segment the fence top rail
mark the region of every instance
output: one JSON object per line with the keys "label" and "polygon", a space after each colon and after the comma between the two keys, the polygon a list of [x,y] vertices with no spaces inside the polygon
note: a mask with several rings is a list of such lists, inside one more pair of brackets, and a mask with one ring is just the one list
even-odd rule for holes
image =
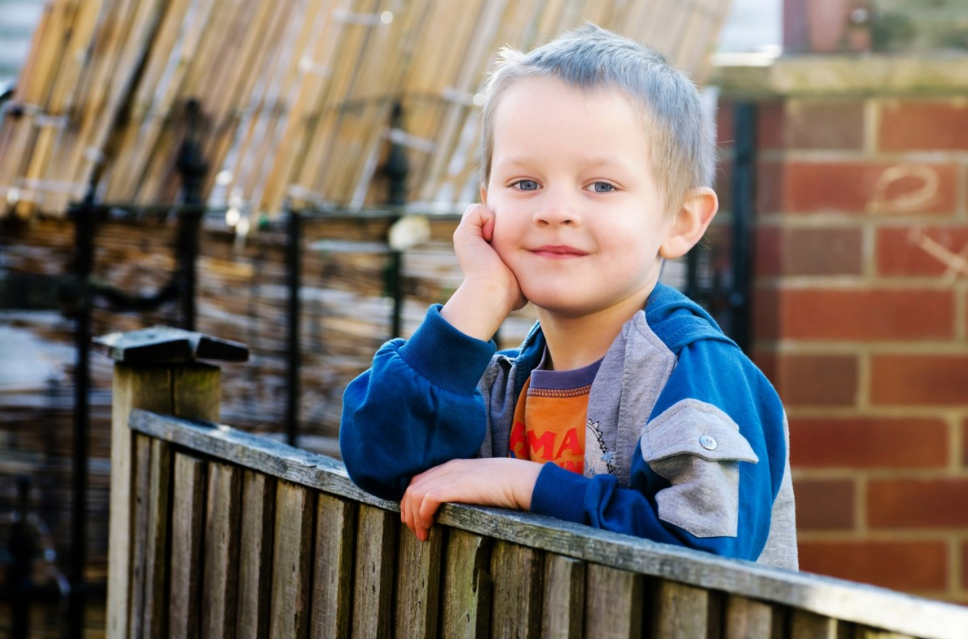
{"label": "fence top rail", "polygon": [[[913,636],[940,639],[968,639],[968,608],[916,597],[872,586],[816,575],[766,567],[751,562],[724,559],[703,553],[591,528],[533,514],[449,503],[440,510],[437,522],[469,532],[607,566],[712,590],[717,590],[812,612],[823,616]],[[133,409],[129,422],[132,430],[223,461],[338,496],[397,512],[399,504],[374,497],[353,485],[340,461],[222,425],[195,422]]]}

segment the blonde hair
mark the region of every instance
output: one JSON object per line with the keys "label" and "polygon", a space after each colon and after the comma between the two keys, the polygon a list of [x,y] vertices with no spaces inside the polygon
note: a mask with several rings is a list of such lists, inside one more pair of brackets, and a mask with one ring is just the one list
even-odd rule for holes
{"label": "blonde hair", "polygon": [[486,185],[490,177],[494,140],[494,115],[504,90],[520,80],[537,77],[555,77],[569,85],[585,89],[605,87],[617,89],[626,95],[642,113],[645,129],[652,139],[652,168],[667,212],[679,211],[687,192],[692,188],[711,185],[714,154],[709,117],[703,109],[699,92],[690,79],[669,65],[661,54],[630,39],[616,34],[589,22],[527,53],[508,48],[501,50],[498,66],[487,81],[482,112],[482,182]]}

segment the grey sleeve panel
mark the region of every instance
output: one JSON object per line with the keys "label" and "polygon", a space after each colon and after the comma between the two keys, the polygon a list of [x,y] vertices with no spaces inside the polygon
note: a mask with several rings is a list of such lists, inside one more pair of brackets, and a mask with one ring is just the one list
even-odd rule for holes
{"label": "grey sleeve panel", "polygon": [[[793,570],[798,570],[798,553],[795,514],[795,504],[789,456],[789,448],[788,444],[783,477],[779,490],[773,506],[770,532],[763,550],[757,561],[766,565]],[[789,445],[789,431],[787,419],[784,413],[784,432],[786,441]]]}
{"label": "grey sleeve panel", "polygon": [[677,526],[700,538],[737,535],[739,503],[739,461],[757,463],[758,459],[747,440],[740,434],[738,425],[725,413],[712,405],[693,399],[685,399],[670,407],[647,425],[641,439],[641,448],[644,459],[655,472],[669,481],[673,485],[656,493],[659,518]]}

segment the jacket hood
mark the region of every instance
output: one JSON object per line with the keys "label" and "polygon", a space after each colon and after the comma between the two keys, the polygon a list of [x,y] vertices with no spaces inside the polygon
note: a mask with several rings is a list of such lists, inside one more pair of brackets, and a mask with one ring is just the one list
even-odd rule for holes
{"label": "jacket hood", "polygon": [[648,299],[645,310],[646,320],[648,324],[656,334],[661,336],[669,349],[677,353],[684,347],[695,342],[708,339],[725,342],[736,346],[735,342],[725,335],[710,314],[696,303],[674,288],[658,283]]}

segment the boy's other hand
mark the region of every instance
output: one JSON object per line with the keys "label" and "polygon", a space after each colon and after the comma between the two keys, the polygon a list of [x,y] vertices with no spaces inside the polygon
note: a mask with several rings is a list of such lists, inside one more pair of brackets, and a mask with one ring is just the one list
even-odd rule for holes
{"label": "boy's other hand", "polygon": [[453,237],[455,250],[464,278],[460,286],[441,311],[442,316],[457,329],[466,334],[485,341],[490,339],[510,312],[524,306],[527,302],[513,273],[503,261],[490,243],[493,236],[495,220],[494,213],[483,204],[473,204],[467,208]]}
{"label": "boy's other hand", "polygon": [[401,501],[401,521],[414,532],[419,540],[426,541],[436,513],[441,504],[451,502],[525,510],[530,510],[532,492],[542,467],[540,463],[510,458],[454,459],[413,477]]}

